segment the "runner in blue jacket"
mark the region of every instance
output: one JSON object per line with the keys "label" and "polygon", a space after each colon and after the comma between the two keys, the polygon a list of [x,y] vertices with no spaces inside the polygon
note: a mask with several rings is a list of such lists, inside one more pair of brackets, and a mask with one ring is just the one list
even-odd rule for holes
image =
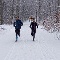
{"label": "runner in blue jacket", "polygon": [[23,24],[23,23],[19,18],[17,15],[16,20],[13,24],[15,28],[16,37],[16,41],[15,41],[16,43],[19,35],[20,37],[20,31],[21,27]]}

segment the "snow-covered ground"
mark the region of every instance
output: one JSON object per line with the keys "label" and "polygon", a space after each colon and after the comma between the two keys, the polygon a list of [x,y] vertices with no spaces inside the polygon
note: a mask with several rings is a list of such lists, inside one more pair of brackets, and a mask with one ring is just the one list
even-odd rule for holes
{"label": "snow-covered ground", "polygon": [[34,43],[32,40],[32,36],[30,35],[31,29],[29,27],[30,22],[29,24],[29,22],[25,22],[23,26],[22,25],[21,33],[21,37],[19,37],[18,42],[15,42],[15,36],[14,27],[11,25],[5,25],[1,26],[4,27],[4,30],[0,29],[0,60],[60,60],[60,40],[57,39],[56,34],[57,33],[49,33],[45,30],[40,28],[42,28],[42,26],[38,26],[40,27],[37,29],[36,37]]}

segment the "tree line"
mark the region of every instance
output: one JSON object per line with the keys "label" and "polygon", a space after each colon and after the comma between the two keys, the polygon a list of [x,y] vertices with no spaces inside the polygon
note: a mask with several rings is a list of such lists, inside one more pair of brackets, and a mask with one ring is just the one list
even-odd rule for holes
{"label": "tree line", "polygon": [[[49,18],[49,21],[53,22],[52,21],[58,22],[59,21],[60,7],[60,0],[0,0],[0,24],[12,24],[12,22],[15,16],[19,16],[21,20],[22,19],[24,21],[29,20],[27,19],[31,16],[34,16],[37,20],[39,22],[44,20],[45,19]],[[54,21],[54,19],[55,19],[55,20]]]}

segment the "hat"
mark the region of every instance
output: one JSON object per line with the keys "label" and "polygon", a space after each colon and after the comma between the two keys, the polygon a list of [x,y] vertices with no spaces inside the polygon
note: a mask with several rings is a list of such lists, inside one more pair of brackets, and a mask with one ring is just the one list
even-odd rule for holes
{"label": "hat", "polygon": [[30,18],[29,16],[29,19],[33,19],[34,21],[35,18],[31,16]]}

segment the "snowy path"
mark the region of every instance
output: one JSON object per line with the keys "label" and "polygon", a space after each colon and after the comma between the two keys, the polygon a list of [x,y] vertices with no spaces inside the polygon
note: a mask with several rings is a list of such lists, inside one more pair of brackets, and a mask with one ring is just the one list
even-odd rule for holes
{"label": "snowy path", "polygon": [[1,37],[0,40],[0,60],[60,60],[60,41],[56,40],[54,34],[52,33],[53,34],[46,32],[48,31],[46,31],[40,28],[42,28],[40,25],[39,28],[37,30],[35,42],[32,41],[32,36],[30,35],[30,31],[31,31],[29,27],[29,23],[25,23],[23,27],[22,25],[21,34],[21,36],[18,41],[19,42],[14,42],[15,40],[15,34],[14,29],[11,25],[11,29],[7,31],[3,32],[5,34],[1,36],[1,34],[0,37]]}

